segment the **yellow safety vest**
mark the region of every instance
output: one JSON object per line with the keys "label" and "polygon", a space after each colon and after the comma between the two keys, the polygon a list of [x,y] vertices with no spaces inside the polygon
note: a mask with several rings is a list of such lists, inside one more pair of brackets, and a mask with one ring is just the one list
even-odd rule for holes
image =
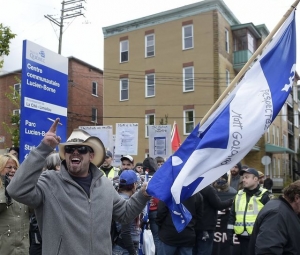
{"label": "yellow safety vest", "polygon": [[[109,172],[107,176],[107,178],[112,179],[117,176],[118,176],[119,168],[117,168],[113,167]],[[103,173],[105,176],[105,172],[100,168],[100,169]]]}
{"label": "yellow safety vest", "polygon": [[260,202],[260,200],[263,195],[267,190],[260,187],[259,189],[260,193],[256,195],[255,194],[252,196],[247,204],[246,194],[247,193],[242,190],[239,191],[235,198],[235,207],[236,219],[234,227],[234,230],[235,234],[242,234],[245,230],[245,228],[247,232],[250,236],[252,233],[254,224],[256,219],[259,212],[263,207],[265,205]]}

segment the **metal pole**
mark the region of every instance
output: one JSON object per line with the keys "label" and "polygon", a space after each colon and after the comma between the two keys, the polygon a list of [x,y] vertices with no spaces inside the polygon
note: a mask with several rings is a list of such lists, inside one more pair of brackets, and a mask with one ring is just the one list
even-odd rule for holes
{"label": "metal pole", "polygon": [[62,4],[61,15],[60,27],[59,42],[58,50],[58,54],[61,54],[62,43],[63,27],[63,22],[64,8],[64,4],[65,4],[63,0]]}

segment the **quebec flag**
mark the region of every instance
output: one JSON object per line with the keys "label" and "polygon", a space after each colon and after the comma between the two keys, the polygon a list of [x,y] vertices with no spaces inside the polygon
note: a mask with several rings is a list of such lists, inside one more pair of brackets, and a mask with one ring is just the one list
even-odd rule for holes
{"label": "quebec flag", "polygon": [[292,88],[296,67],[296,39],[295,12],[293,11],[261,55],[241,81],[216,110],[201,127],[198,125],[178,149],[154,175],[148,184],[147,193],[165,202],[171,213],[174,224],[178,232],[182,231],[192,218],[191,213],[180,203],[210,184],[229,170],[237,163],[243,159],[265,132],[278,114],[285,102]]}

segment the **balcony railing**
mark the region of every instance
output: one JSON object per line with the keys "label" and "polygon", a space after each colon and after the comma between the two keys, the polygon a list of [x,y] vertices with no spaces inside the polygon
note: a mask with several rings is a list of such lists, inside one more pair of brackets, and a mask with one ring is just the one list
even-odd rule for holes
{"label": "balcony railing", "polygon": [[234,68],[236,71],[240,71],[242,68],[247,62],[251,57],[254,54],[248,50],[243,50],[239,51],[235,51],[233,54],[233,64]]}

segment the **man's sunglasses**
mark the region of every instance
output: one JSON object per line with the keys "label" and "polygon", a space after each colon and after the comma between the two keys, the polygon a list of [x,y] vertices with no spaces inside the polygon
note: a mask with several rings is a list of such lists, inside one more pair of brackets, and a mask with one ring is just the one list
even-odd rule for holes
{"label": "man's sunglasses", "polygon": [[74,153],[75,150],[77,150],[79,154],[87,154],[89,152],[93,152],[93,149],[91,147],[87,146],[75,146],[67,145],[64,147],[65,153],[69,153],[70,154]]}

